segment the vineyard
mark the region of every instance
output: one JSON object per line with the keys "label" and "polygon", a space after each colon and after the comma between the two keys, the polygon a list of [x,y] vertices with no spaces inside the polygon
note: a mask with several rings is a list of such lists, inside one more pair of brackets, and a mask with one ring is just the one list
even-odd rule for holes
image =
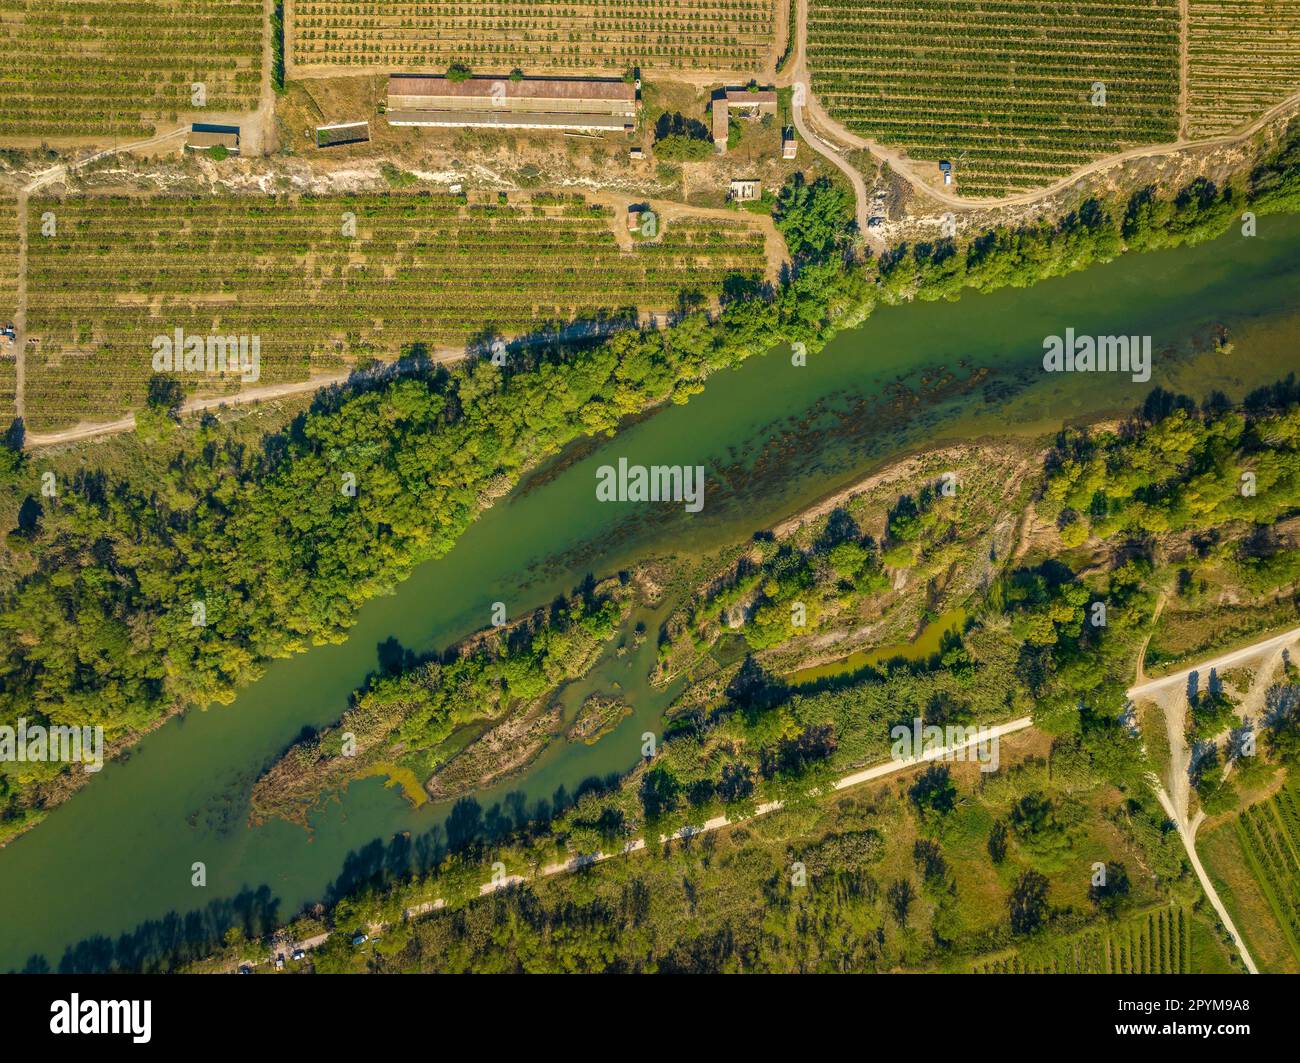
{"label": "vineyard", "polygon": [[973,972],[987,974],[1157,974],[1186,973],[1190,970],[1189,919],[1184,909],[1166,906],[1150,910],[1116,925],[1103,925],[1035,949],[1032,956],[1017,952],[975,962]]}
{"label": "vineyard", "polygon": [[1225,133],[1253,119],[1288,96],[1300,91],[1300,5],[1293,0],[1189,0],[1189,70],[1188,103],[1190,135],[1197,138]]}
{"label": "vineyard", "polygon": [[[16,200],[0,194],[0,328],[9,325],[13,320],[17,302],[18,267],[18,225]],[[0,338],[0,429],[7,427],[9,418],[13,415],[16,380],[16,349],[11,346],[3,350],[4,341]]]}
{"label": "vineyard", "polygon": [[1267,898],[1293,954],[1300,959],[1300,796],[1294,786],[1287,786],[1268,800],[1247,808],[1235,821],[1235,830],[1252,871]]}
{"label": "vineyard", "polygon": [[[394,356],[409,345],[454,352],[490,336],[521,337],[569,327],[607,327],[634,314],[675,310],[684,298],[715,299],[729,277],[761,278],[766,269],[764,234],[743,222],[679,220],[662,226],[658,239],[619,249],[613,212],[575,197],[536,195],[526,204],[467,205],[460,196],[395,194],[326,198],[251,197],[130,199],[108,198],[34,202],[29,213],[28,332],[40,342],[27,356],[25,403],[28,427],[40,431],[88,420],[106,420],[140,403],[152,370],[152,339],[181,327],[186,334],[260,337],[260,385],[303,379],[313,371],[339,370],[361,356]],[[223,394],[240,386],[236,373],[217,377],[186,374],[184,384]],[[57,213],[57,236],[39,235],[39,217],[47,209]],[[355,236],[344,234],[349,215],[355,216]]]}
{"label": "vineyard", "polygon": [[[1046,185],[1096,158],[1136,145],[1172,141],[1177,137],[1179,19],[1177,1],[1055,0],[809,0],[808,59],[815,94],[830,113],[854,133],[904,148],[915,160],[951,160],[957,191],[970,195],[996,195]],[[1104,105],[1094,105],[1098,82],[1104,86]]]}
{"label": "vineyard", "polygon": [[476,4],[447,0],[438,2],[352,3],[292,1],[289,9],[290,55],[294,67],[340,66],[373,69],[444,69],[455,59],[478,69],[506,71],[518,65],[528,73],[549,69],[621,72],[630,67],[756,69],[763,67],[774,47],[774,0],[586,0],[544,5],[495,1]]}
{"label": "vineyard", "polygon": [[0,67],[0,138],[147,137],[161,124],[177,123],[179,113],[193,111],[192,84],[204,85],[207,111],[254,111],[259,97],[263,14],[262,0],[0,0],[0,51],[7,59]]}

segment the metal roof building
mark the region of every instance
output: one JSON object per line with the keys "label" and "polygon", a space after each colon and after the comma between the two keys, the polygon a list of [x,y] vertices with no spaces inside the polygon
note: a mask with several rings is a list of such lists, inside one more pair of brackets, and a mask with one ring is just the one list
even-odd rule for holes
{"label": "metal roof building", "polygon": [[387,120],[393,125],[444,126],[473,126],[507,128],[565,129],[583,131],[634,130],[637,103],[635,87],[619,79],[496,78],[476,77],[456,82],[442,76],[391,75],[388,84]]}

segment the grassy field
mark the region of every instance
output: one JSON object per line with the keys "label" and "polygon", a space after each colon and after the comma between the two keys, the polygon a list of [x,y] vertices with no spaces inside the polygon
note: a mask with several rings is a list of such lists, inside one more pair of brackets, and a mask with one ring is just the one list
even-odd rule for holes
{"label": "grassy field", "polygon": [[1292,0],[1189,0],[1189,80],[1188,91],[1189,133],[1194,137],[1216,135],[1246,123],[1284,98],[1300,90],[1300,6]]}
{"label": "grassy field", "polygon": [[1223,570],[1211,570],[1209,575],[1224,580],[1214,588],[1226,587],[1238,592],[1240,604],[1221,603],[1216,596],[1202,595],[1190,601],[1178,595],[1170,599],[1157,623],[1147,650],[1144,667],[1149,675],[1156,676],[1172,672],[1206,658],[1229,652],[1258,640],[1270,632],[1279,632],[1300,624],[1300,599],[1293,595],[1251,596]]}
{"label": "grassy field", "polygon": [[[29,332],[40,344],[28,359],[27,415],[33,431],[112,417],[139,403],[152,370],[152,339],[181,327],[188,335],[239,335],[260,338],[260,385],[305,378],[312,371],[337,371],[361,356],[394,356],[410,344],[446,351],[462,350],[473,340],[529,336],[584,322],[676,309],[682,298],[716,299],[729,277],[760,278],[765,268],[763,235],[743,222],[675,221],[662,227],[658,239],[620,248],[615,230],[624,220],[577,197],[535,196],[525,203],[471,205],[447,195],[382,194],[344,198],[97,198],[34,202],[30,214]],[[239,385],[237,378],[185,374],[186,388],[231,391]],[[40,213],[49,208],[58,214],[58,236],[44,239],[38,232]],[[356,237],[342,235],[346,214],[355,215]]]}
{"label": "grassy field", "polygon": [[206,89],[205,109],[213,113],[256,110],[260,86],[263,4],[259,0],[0,0],[0,51],[7,59],[0,67],[0,138],[144,138],[163,125],[176,122],[178,112],[193,111],[192,84],[201,83]]}
{"label": "grassy field", "polygon": [[[1134,145],[1174,140],[1177,134],[1178,62],[1178,9],[1176,0],[1156,0],[1142,5],[1092,0],[810,0],[808,58],[815,93],[832,115],[858,134],[906,149],[914,159],[953,161],[956,190],[969,195],[994,195],[1045,185],[1094,159]],[[1096,82],[1105,83],[1105,106],[1093,105]]]}
{"label": "grassy field", "polygon": [[360,5],[332,0],[291,0],[288,9],[289,56],[294,68],[334,67],[444,70],[455,59],[478,69],[506,71],[517,65],[529,73],[554,69],[622,72],[631,67],[759,70],[774,50],[775,0],[575,0],[559,5],[544,6],[496,1],[473,6],[449,1]]}

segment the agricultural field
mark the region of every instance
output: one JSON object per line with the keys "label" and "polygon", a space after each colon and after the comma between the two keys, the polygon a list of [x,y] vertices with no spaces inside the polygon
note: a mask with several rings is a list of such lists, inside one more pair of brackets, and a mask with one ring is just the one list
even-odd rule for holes
{"label": "agricultural field", "polygon": [[1045,948],[1009,952],[976,961],[971,970],[984,974],[1181,974],[1191,972],[1191,918],[1181,907],[1163,905],[1116,924],[1093,927],[1073,936],[1051,940]]}
{"label": "agricultural field", "polygon": [[[17,300],[18,270],[18,227],[16,201],[11,197],[0,194],[0,328],[8,325],[13,321]],[[16,383],[16,351],[12,346],[5,348],[3,339],[0,339],[0,428],[7,426],[8,419],[13,415]]]}
{"label": "agricultural field", "polygon": [[1225,133],[1248,122],[1287,97],[1300,91],[1300,6],[1292,0],[1189,0],[1188,79],[1188,124],[1191,137],[1204,137]]}
{"label": "agricultural field", "polygon": [[1293,782],[1268,799],[1244,810],[1233,822],[1233,828],[1246,863],[1264,895],[1284,941],[1290,952],[1290,970],[1300,961],[1300,792]]}
{"label": "agricultural field", "polygon": [[548,70],[622,72],[630,68],[755,70],[767,64],[774,49],[775,0],[579,0],[546,6],[496,1],[473,5],[455,0],[386,4],[291,0],[287,12],[288,53],[292,72],[328,67],[443,70],[454,60],[478,69],[508,70],[518,65],[528,74]]}
{"label": "agricultural field", "polygon": [[[1199,832],[1197,844],[1198,851],[1217,892],[1244,936],[1246,945],[1262,971],[1272,973],[1300,973],[1300,958],[1280,920],[1268,888],[1245,846],[1243,838],[1250,827],[1237,815],[1220,818]],[[1273,798],[1267,798],[1254,807],[1267,810]]]}
{"label": "agricultural field", "polygon": [[[955,191],[972,196],[991,196],[1044,186],[1093,160],[1136,145],[1173,141],[1177,135],[1179,21],[1177,0],[1156,0],[1142,5],[1097,0],[809,0],[808,61],[816,96],[829,113],[853,132],[906,150],[913,159],[953,162]],[[1095,105],[1096,83],[1104,84],[1104,106]]]}
{"label": "agricultural field", "polygon": [[[576,197],[533,195],[527,202],[468,204],[460,196],[393,193],[341,198],[95,198],[33,203],[29,253],[29,335],[40,341],[27,358],[26,414],[29,428],[40,430],[110,418],[140,403],[153,368],[152,341],[181,327],[187,335],[256,336],[260,345],[260,386],[305,378],[313,371],[341,370],[358,358],[394,356],[413,344],[454,357],[473,341],[546,335],[566,326],[595,327],[677,309],[683,299],[715,300],[731,277],[760,280],[766,268],[764,234],[744,221],[676,220],[664,224],[655,240],[618,238],[625,219]],[[238,374],[184,373],[186,389],[229,392],[239,387]],[[43,239],[34,222],[44,209],[56,211],[59,235]],[[348,213],[355,216],[356,236],[343,235]]]}
{"label": "agricultural field", "polygon": [[263,0],[0,0],[0,55],[30,59],[0,64],[0,140],[57,140],[67,138],[145,138],[194,109],[191,86],[202,83],[206,91],[205,111],[214,113],[256,110],[260,90],[263,23]]}

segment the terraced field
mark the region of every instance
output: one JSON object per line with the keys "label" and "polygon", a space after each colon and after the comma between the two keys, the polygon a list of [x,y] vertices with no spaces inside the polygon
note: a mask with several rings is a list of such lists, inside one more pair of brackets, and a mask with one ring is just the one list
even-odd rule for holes
{"label": "terraced field", "polygon": [[[1172,141],[1177,137],[1179,23],[1177,0],[809,0],[808,59],[815,94],[831,115],[857,134],[904,148],[913,159],[953,162],[956,191],[974,196],[996,195],[1043,186],[1096,158],[1136,145]],[[1104,106],[1093,105],[1099,81],[1105,88]]]}
{"label": "terraced field", "polygon": [[328,0],[291,0],[287,11],[290,60],[295,68],[344,67],[379,69],[444,69],[455,59],[482,70],[508,70],[517,65],[527,73],[552,69],[617,72],[633,67],[759,70],[774,50],[775,0],[578,0],[544,5],[496,0],[471,5],[460,0],[358,4]]}
{"label": "terraced field", "polygon": [[152,135],[160,124],[175,123],[179,112],[193,111],[192,84],[201,83],[206,91],[205,111],[254,111],[259,97],[263,19],[263,0],[0,0],[0,129],[0,139],[141,138]]}
{"label": "terraced field", "polygon": [[1189,69],[1188,102],[1189,132],[1194,138],[1221,134],[1247,123],[1288,96],[1300,92],[1300,4],[1292,0],[1189,0]]}
{"label": "terraced field", "polygon": [[[452,196],[392,194],[339,198],[98,198],[32,203],[30,212],[28,333],[40,343],[27,357],[26,415],[34,431],[108,419],[140,403],[153,367],[153,338],[182,329],[187,334],[259,337],[261,385],[304,379],[311,371],[339,370],[360,356],[393,356],[411,344],[457,352],[476,339],[544,334],[577,322],[610,324],[635,313],[675,309],[685,293],[714,299],[731,276],[760,279],[766,268],[763,232],[743,221],[676,220],[662,227],[659,239],[620,249],[614,230],[624,220],[577,197],[538,196],[518,205],[467,205]],[[241,386],[237,374],[212,375],[196,372],[182,374],[188,390],[225,393]],[[49,208],[58,213],[58,236],[46,239],[37,234],[40,212]],[[348,213],[355,215],[356,236],[342,234]]]}
{"label": "terraced field", "polygon": [[[0,194],[0,328],[13,322],[17,299],[18,269],[18,232],[16,202],[13,197]],[[4,341],[0,338],[0,431],[8,426],[8,419],[13,416],[16,379],[16,350],[11,346],[5,349]]]}
{"label": "terraced field", "polygon": [[1113,927],[1101,926],[1037,949],[1030,955],[1014,952],[976,961],[973,969],[976,974],[1149,974],[1186,973],[1190,970],[1189,917],[1183,909],[1164,906],[1146,911]]}

